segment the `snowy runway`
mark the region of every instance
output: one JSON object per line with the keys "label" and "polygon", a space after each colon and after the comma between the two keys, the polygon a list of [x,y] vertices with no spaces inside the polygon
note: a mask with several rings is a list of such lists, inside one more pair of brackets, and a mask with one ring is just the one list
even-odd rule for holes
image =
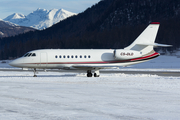
{"label": "snowy runway", "polygon": [[3,120],[30,120],[34,119],[49,120],[95,120],[93,119],[102,120],[130,120],[128,119],[137,120],[170,120],[179,119],[180,115],[180,78],[176,77],[161,77],[154,75],[136,75],[114,74],[101,74],[101,78],[86,78],[84,74],[64,73],[60,73],[44,72],[39,74],[37,78],[32,77],[33,73],[29,72],[0,72],[0,118]]}

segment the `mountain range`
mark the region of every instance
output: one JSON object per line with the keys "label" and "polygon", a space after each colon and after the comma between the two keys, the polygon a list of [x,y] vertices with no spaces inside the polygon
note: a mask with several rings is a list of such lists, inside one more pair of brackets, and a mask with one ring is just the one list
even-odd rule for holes
{"label": "mountain range", "polygon": [[41,30],[52,26],[54,24],[58,23],[58,22],[63,20],[71,16],[76,15],[76,13],[74,13],[67,11],[63,9],[54,9],[50,10],[42,9],[39,8],[35,11],[34,11],[26,16],[22,14],[16,13],[13,14],[9,16],[2,20],[7,21],[8,21],[12,23],[16,24],[20,26],[32,27],[33,28]]}

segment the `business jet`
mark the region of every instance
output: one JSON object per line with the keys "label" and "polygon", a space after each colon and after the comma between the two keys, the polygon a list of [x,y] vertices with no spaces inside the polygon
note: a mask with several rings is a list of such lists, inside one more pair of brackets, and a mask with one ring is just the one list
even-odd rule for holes
{"label": "business jet", "polygon": [[153,22],[141,33],[133,43],[123,49],[44,49],[31,51],[27,53],[23,56],[11,62],[9,65],[16,67],[23,68],[21,69],[26,69],[30,68],[34,70],[34,77],[37,77],[36,72],[37,69],[55,69],[76,70],[83,70],[87,71],[87,77],[92,77],[94,74],[94,77],[99,77],[100,75],[99,69],[105,69],[123,66],[127,66],[144,62],[148,61],[159,56],[160,54],[154,51],[153,47],[161,46],[162,47],[168,47],[172,45],[168,45],[155,43],[156,36],[159,28],[160,23],[158,22]]}

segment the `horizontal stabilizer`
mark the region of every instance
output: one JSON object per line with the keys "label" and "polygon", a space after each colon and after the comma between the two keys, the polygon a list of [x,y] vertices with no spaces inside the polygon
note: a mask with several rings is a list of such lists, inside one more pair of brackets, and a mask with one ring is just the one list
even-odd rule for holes
{"label": "horizontal stabilizer", "polygon": [[152,46],[159,47],[171,47],[172,45],[161,44],[155,43],[141,43],[143,44],[139,43],[137,45]]}

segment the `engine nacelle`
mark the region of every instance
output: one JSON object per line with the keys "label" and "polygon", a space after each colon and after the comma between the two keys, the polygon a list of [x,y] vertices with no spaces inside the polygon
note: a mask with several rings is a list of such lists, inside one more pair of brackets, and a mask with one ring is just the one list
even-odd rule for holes
{"label": "engine nacelle", "polygon": [[114,50],[114,58],[118,60],[123,60],[132,59],[140,57],[142,57],[142,52],[138,51],[130,50]]}

